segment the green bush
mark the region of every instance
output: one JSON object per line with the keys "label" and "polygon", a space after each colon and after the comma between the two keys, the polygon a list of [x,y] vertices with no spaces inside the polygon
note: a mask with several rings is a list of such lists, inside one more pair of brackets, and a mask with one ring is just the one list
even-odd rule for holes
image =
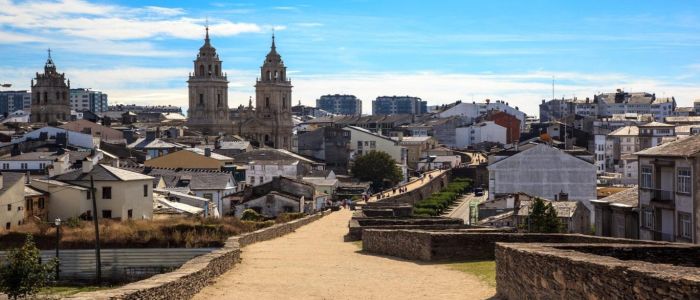
{"label": "green bush", "polygon": [[276,223],[284,223],[292,221],[298,219],[302,218],[307,214],[303,213],[282,213],[278,215],[276,219],[275,218]]}
{"label": "green bush", "polygon": [[465,178],[456,178],[441,191],[433,194],[428,198],[418,202],[414,206],[414,215],[425,216],[440,216],[444,211],[446,209],[455,202],[458,197],[466,192],[470,186],[470,180]]}
{"label": "green bush", "polygon": [[264,220],[264,217],[252,209],[246,209],[242,214],[240,219],[246,221],[260,221]]}

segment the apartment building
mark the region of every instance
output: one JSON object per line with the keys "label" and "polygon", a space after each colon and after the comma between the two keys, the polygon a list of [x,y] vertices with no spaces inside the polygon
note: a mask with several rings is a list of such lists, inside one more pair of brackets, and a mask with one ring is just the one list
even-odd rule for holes
{"label": "apartment building", "polygon": [[670,142],[635,153],[639,162],[639,198],[640,226],[639,235],[641,239],[680,242],[698,243],[698,207],[700,200],[697,190],[700,182],[697,175],[700,170],[700,136],[690,136],[690,137]]}

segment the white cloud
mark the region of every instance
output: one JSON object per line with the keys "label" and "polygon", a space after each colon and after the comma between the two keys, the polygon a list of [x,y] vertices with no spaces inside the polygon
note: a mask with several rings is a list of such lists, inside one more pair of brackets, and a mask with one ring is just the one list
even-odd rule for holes
{"label": "white cloud", "polygon": [[[166,37],[186,39],[198,39],[202,37],[205,20],[201,18],[193,18],[185,17],[186,11],[181,8],[176,8],[149,6],[136,8],[111,5],[95,4],[78,0],[17,2],[6,0],[0,0],[0,7],[4,7],[0,14],[0,25],[23,30],[42,32],[47,35],[58,32],[73,37],[97,40],[109,40],[113,41],[159,37]],[[210,28],[220,36],[229,36],[253,32],[260,32],[261,28],[257,24],[224,20],[212,19]]]}
{"label": "white cloud", "polygon": [[18,43],[39,42],[47,41],[40,37],[18,33],[10,32],[0,31],[0,44],[13,44]]}

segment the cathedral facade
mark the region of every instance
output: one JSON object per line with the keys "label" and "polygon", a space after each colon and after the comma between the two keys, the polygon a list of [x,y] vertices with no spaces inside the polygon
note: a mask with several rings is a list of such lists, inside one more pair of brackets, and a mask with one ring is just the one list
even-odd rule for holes
{"label": "cathedral facade", "polygon": [[291,106],[292,90],[291,82],[286,74],[286,68],[280,54],[276,51],[275,39],[273,34],[271,48],[260,69],[261,73],[255,85],[256,95],[256,105],[254,113],[249,112],[246,117],[236,120],[238,130],[238,134],[259,145],[290,150],[293,136],[293,127]]}
{"label": "cathedral facade", "polygon": [[214,134],[231,132],[231,122],[229,118],[228,93],[228,82],[226,74],[222,70],[222,61],[220,60],[215,48],[211,46],[208,29],[207,27],[204,45],[199,49],[199,53],[194,61],[194,72],[190,74],[188,82],[189,98],[188,119],[187,123],[190,128],[200,131],[204,134]]}
{"label": "cathedral facade", "polygon": [[274,35],[273,34],[271,47],[260,69],[260,76],[255,83],[255,108],[251,98],[247,107],[242,107],[229,111],[228,104],[228,82],[225,74],[222,75],[222,66],[215,49],[211,46],[207,29],[205,44],[201,47],[197,58],[194,62],[195,71],[188,81],[189,93],[188,126],[205,134],[215,134],[222,133],[239,135],[247,139],[256,145],[290,150],[292,145],[293,127],[291,106],[292,96],[292,85],[286,74],[286,67],[276,48]]}
{"label": "cathedral facade", "polygon": [[44,74],[36,73],[36,78],[31,81],[31,102],[32,100],[30,121],[36,123],[56,124],[60,122],[70,121],[71,116],[70,95],[70,80],[66,80],[65,74],[57,72],[56,67],[51,57],[51,51],[49,50],[48,58],[44,67]]}

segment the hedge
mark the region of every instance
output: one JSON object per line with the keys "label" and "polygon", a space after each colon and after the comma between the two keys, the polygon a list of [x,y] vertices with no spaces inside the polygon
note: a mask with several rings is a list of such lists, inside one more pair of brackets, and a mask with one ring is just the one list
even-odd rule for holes
{"label": "hedge", "polygon": [[468,190],[471,184],[471,180],[467,178],[456,178],[451,182],[440,192],[433,194],[428,198],[418,202],[414,206],[413,214],[419,216],[438,216],[442,214],[444,210],[454,203],[457,198]]}

